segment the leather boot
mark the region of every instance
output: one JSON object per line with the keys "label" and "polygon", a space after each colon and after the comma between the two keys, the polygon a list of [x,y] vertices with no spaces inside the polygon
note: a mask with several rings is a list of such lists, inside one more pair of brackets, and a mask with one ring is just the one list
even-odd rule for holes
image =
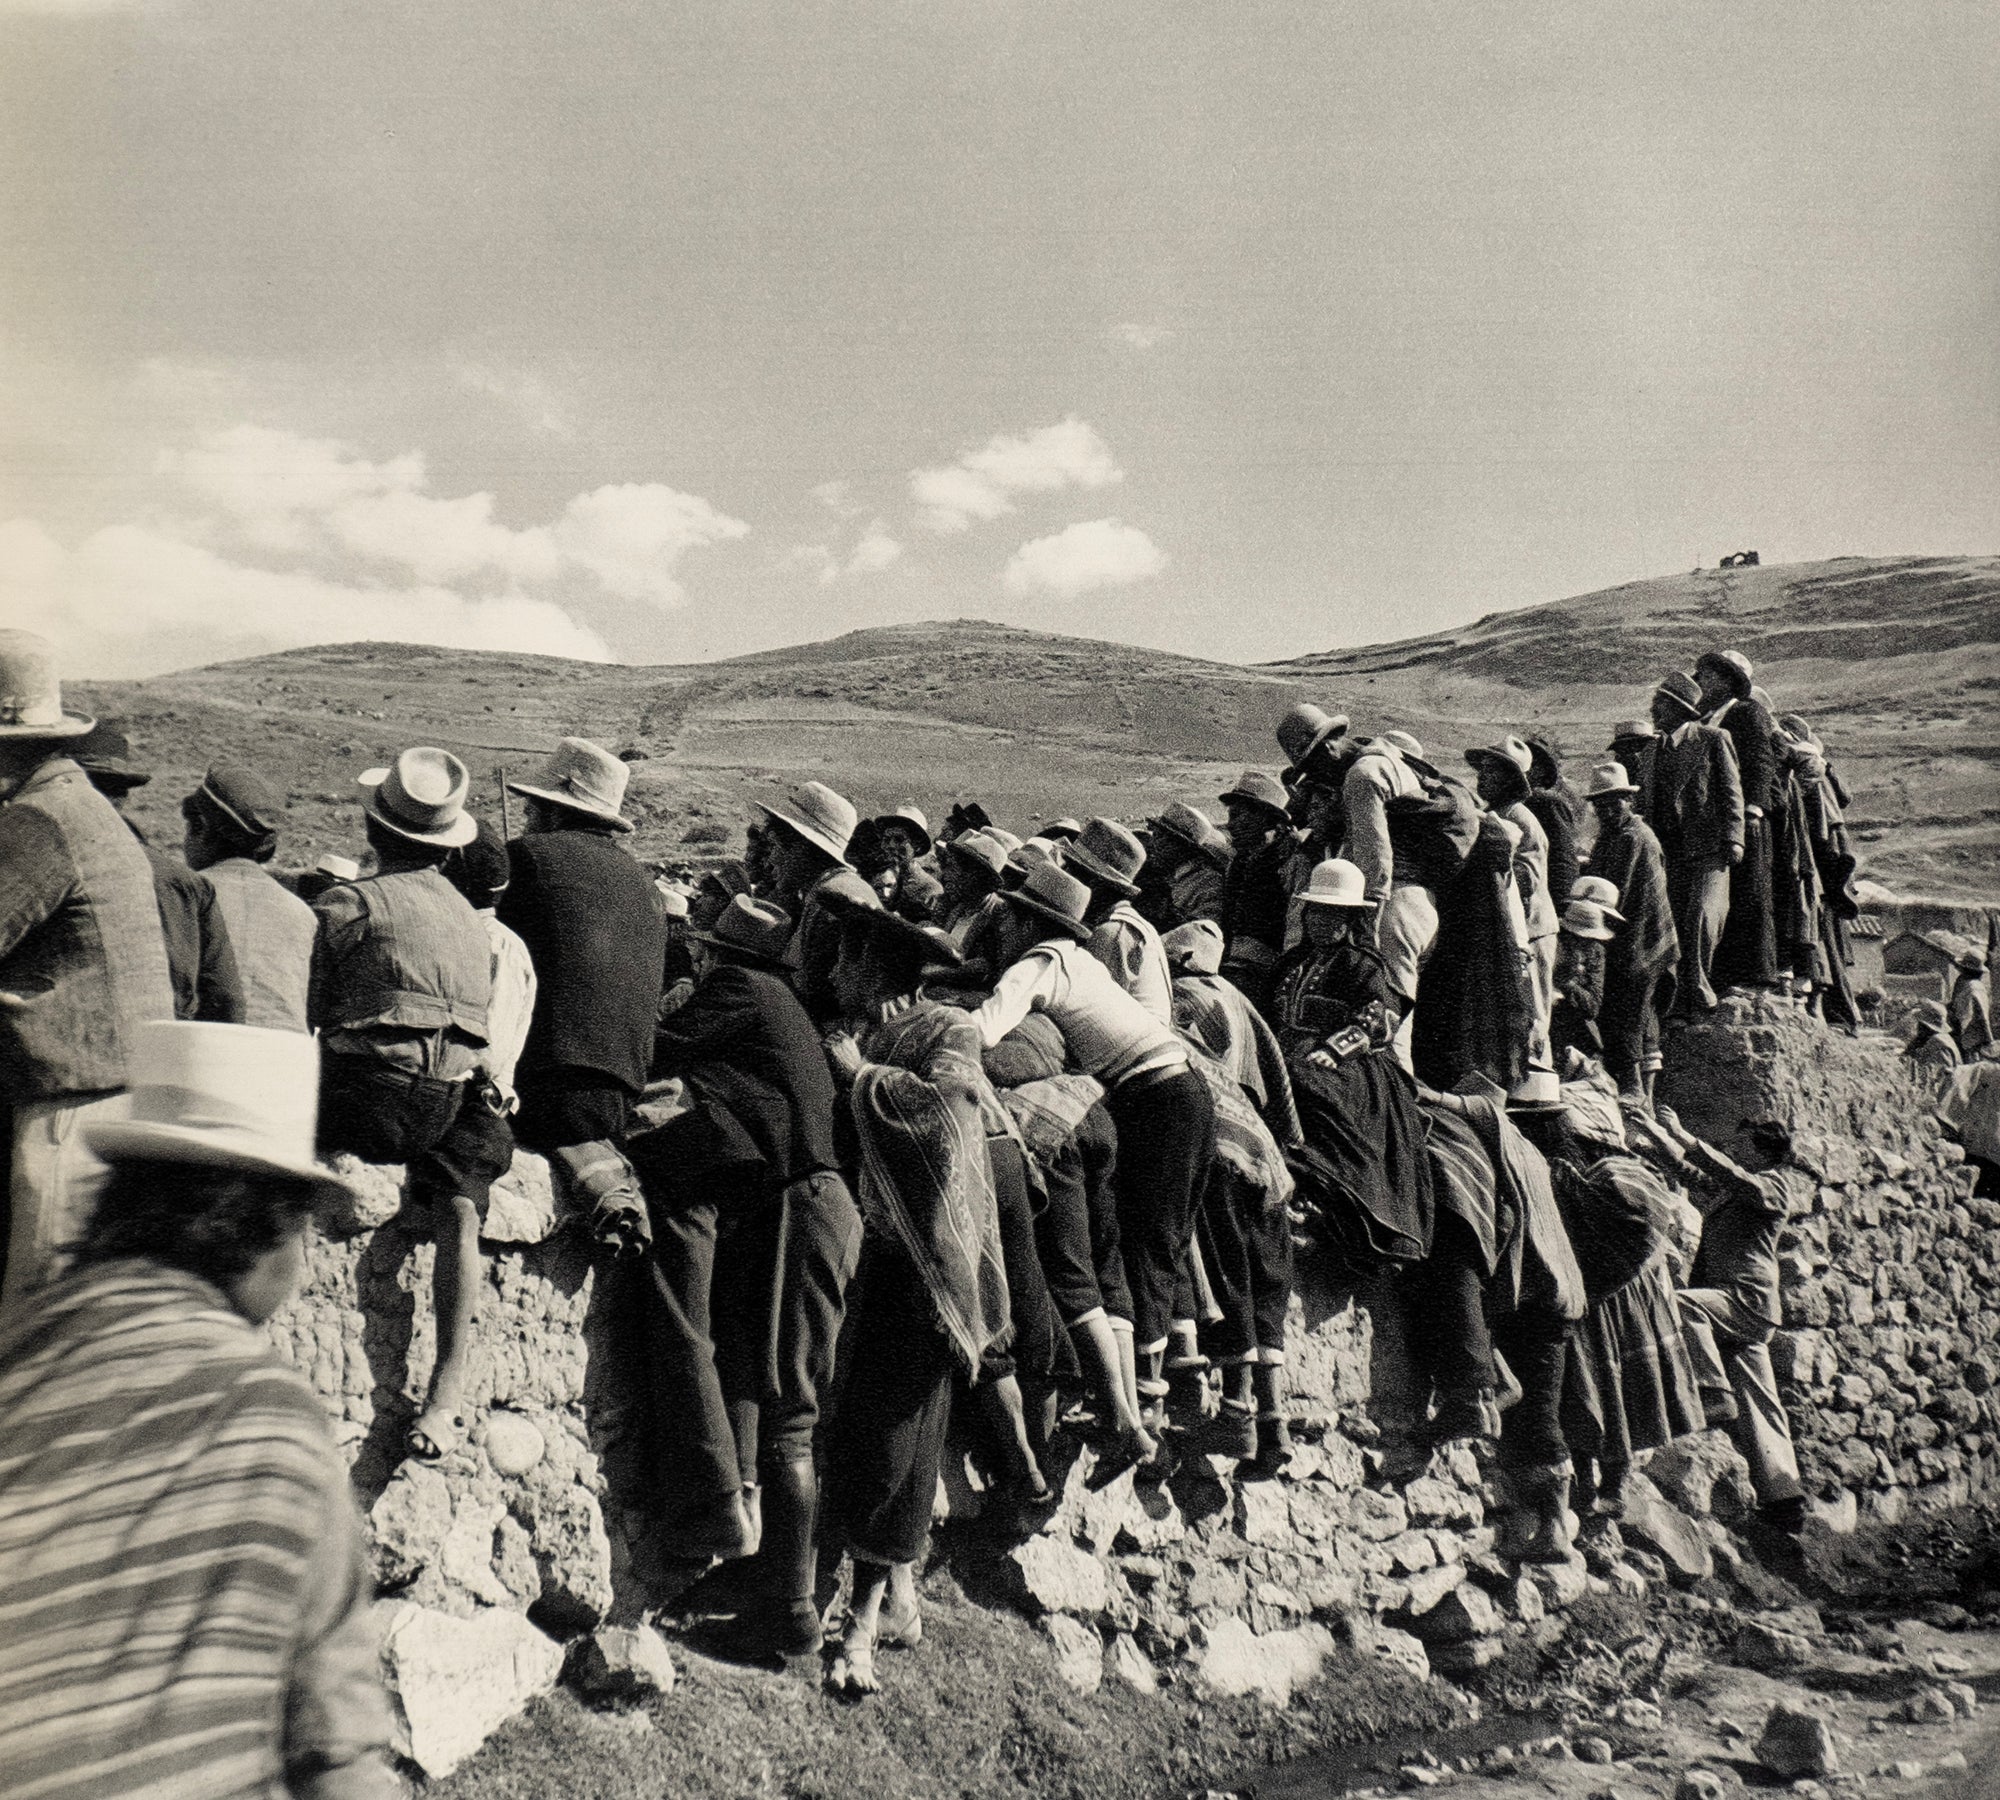
{"label": "leather boot", "polygon": [[1523,1562],[1552,1563],[1567,1562],[1574,1553],[1569,1517],[1572,1471],[1567,1464],[1523,1472],[1517,1479],[1517,1488],[1532,1514],[1532,1529],[1518,1556]]}
{"label": "leather boot", "polygon": [[737,1653],[763,1658],[808,1656],[817,1653],[821,1644],[820,1617],[815,1604],[817,1477],[811,1454],[771,1459],[763,1470],[763,1541],[755,1569],[754,1592],[746,1601],[732,1626],[718,1634]]}
{"label": "leather boot", "polygon": [[1257,1417],[1257,1440],[1256,1465],[1261,1473],[1276,1474],[1290,1458],[1293,1446],[1285,1409],[1287,1391],[1284,1364],[1260,1361],[1250,1366]]}

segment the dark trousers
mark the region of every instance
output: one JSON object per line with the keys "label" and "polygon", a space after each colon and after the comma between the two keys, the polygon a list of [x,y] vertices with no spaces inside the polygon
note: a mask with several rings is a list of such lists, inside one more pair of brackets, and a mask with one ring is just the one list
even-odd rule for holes
{"label": "dark trousers", "polygon": [[1471,1227],[1454,1212],[1442,1207],[1437,1211],[1430,1256],[1406,1270],[1401,1279],[1406,1335],[1420,1375],[1427,1377],[1440,1402],[1467,1398],[1496,1385],[1491,1338],[1483,1310],[1483,1277],[1479,1245]]}
{"label": "dark trousers", "polygon": [[1635,1086],[1650,1054],[1657,1055],[1660,1042],[1658,1017],[1653,1007],[1659,972],[1637,975],[1622,966],[1607,966],[1603,998],[1598,1017],[1606,1069],[1622,1087]]}
{"label": "dark trousers", "polygon": [[1492,1342],[1505,1358],[1523,1390],[1523,1397],[1504,1415],[1499,1454],[1502,1464],[1513,1469],[1543,1468],[1568,1462],[1568,1448],[1559,1422],[1572,1324],[1542,1309],[1523,1309],[1492,1322]]}
{"label": "dark trousers", "polygon": [[1165,1077],[1119,1087],[1105,1101],[1118,1133],[1117,1217],[1126,1270],[1132,1290],[1136,1345],[1142,1352],[1163,1348],[1173,1321],[1176,1277],[1192,1238],[1195,1208],[1214,1153],[1213,1102],[1204,1079],[1190,1068]]}
{"label": "dark trousers", "polygon": [[515,1137],[523,1147],[545,1155],[558,1148],[597,1142],[618,1143],[625,1134],[631,1102],[629,1092],[607,1073],[585,1068],[556,1067],[518,1073],[519,1106],[514,1123]]}
{"label": "dark trousers", "polygon": [[1284,1206],[1268,1204],[1267,1194],[1218,1160],[1211,1168],[1197,1216],[1196,1238],[1221,1320],[1201,1325],[1201,1349],[1217,1362],[1282,1361],[1293,1271],[1290,1225]]}
{"label": "dark trousers", "polygon": [[825,1491],[830,1542],[844,1542],[857,1559],[886,1564],[913,1562],[923,1556],[948,1434],[955,1370],[947,1344],[932,1322],[932,1304],[919,1276],[903,1254],[880,1238],[867,1238],[847,1324],[854,1344],[826,1461]]}
{"label": "dark trousers", "polygon": [[[1117,1260],[1117,1278],[1124,1309],[1120,1316],[1129,1317],[1129,1292],[1124,1290],[1122,1259],[1117,1258],[1116,1221],[1106,1179],[1093,1179],[1080,1144],[1081,1128],[1043,1170],[1047,1198],[1034,1220],[1035,1243],[1051,1303],[1062,1326],[1069,1329],[1088,1317],[1112,1310],[1101,1285],[1094,1231],[1093,1201],[1108,1213],[1110,1254]],[[1115,1131],[1099,1107],[1085,1120],[1098,1119],[1115,1159]]]}
{"label": "dark trousers", "polygon": [[467,1093],[467,1084],[440,1080],[389,1067],[365,1055],[326,1055],[321,1058],[316,1145],[322,1154],[349,1153],[369,1163],[408,1165],[439,1145],[450,1131]]}
{"label": "dark trousers", "polygon": [[666,1442],[662,1460],[663,1486],[674,1511],[688,1517],[711,1511],[736,1493],[762,1462],[809,1456],[860,1244],[860,1216],[841,1176],[826,1171],[809,1176],[752,1206],[720,1216],[713,1202],[651,1207],[653,1234],[648,1315],[653,1391]]}
{"label": "dark trousers", "polygon": [[1016,1374],[1022,1382],[1045,1390],[1058,1374],[1074,1369],[1066,1338],[1058,1321],[1040,1260],[1032,1195],[1023,1151],[1012,1138],[998,1136],[987,1141],[993,1174],[1013,1336],[1006,1352],[989,1352],[981,1364],[986,1377]]}

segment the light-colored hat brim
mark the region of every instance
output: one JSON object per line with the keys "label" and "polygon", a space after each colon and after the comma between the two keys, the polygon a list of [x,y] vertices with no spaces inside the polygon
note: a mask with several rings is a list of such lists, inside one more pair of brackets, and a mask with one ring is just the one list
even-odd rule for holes
{"label": "light-colored hat brim", "polygon": [[1001,891],[999,896],[1005,903],[1034,913],[1060,926],[1081,942],[1087,943],[1092,934],[1091,927],[1017,889]]}
{"label": "light-colored hat brim", "polygon": [[58,721],[46,724],[0,724],[0,740],[60,740],[83,736],[95,729],[97,720],[86,716],[64,713]]}
{"label": "light-colored hat brim", "polygon": [[1141,891],[1138,885],[1094,858],[1079,841],[1071,845],[1064,853],[1063,865],[1066,870],[1081,869],[1086,874],[1118,888],[1129,895],[1136,895]]}
{"label": "light-colored hat brim", "polygon": [[1374,904],[1364,896],[1358,899],[1349,900],[1330,895],[1318,895],[1307,892],[1298,896],[1302,905],[1349,910],[1366,909]]}
{"label": "light-colored hat brim", "polygon": [[783,825],[839,861],[846,862],[847,848],[822,829],[801,819],[776,804],[760,801],[758,808],[774,821]]}
{"label": "light-colored hat brim", "polygon": [[917,854],[921,855],[929,852],[934,846],[934,839],[927,828],[905,814],[897,811],[875,817],[871,822],[878,830],[893,825],[921,839]]}
{"label": "light-colored hat brim", "polygon": [[478,822],[472,815],[463,813],[448,826],[436,832],[419,831],[396,819],[372,800],[363,807],[367,816],[396,835],[412,842],[441,847],[461,847],[473,841],[478,835]]}
{"label": "light-colored hat brim", "polygon": [[520,782],[510,781],[506,785],[509,791],[527,797],[542,800],[603,821],[622,831],[633,831],[634,825],[617,812],[580,799],[573,793],[555,791]]}
{"label": "light-colored hat brim", "polygon": [[349,1181],[317,1162],[261,1154],[217,1143],[213,1133],[203,1128],[148,1121],[111,1120],[85,1123],[83,1134],[87,1146],[105,1162],[140,1159],[180,1162],[259,1173],[312,1183],[327,1191],[346,1196],[356,1191]]}
{"label": "light-colored hat brim", "polygon": [[1593,941],[1609,941],[1616,935],[1612,931],[1600,928],[1590,928],[1571,925],[1565,922],[1561,925],[1561,929],[1567,931],[1574,936]]}

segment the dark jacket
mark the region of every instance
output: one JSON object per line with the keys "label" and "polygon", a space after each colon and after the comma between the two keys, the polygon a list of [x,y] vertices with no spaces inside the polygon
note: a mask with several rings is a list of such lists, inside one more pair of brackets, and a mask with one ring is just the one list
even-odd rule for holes
{"label": "dark jacket", "polygon": [[1735,751],[1745,807],[1769,815],[1776,800],[1781,765],[1776,721],[1768,707],[1750,696],[1748,678],[1741,679],[1741,691],[1708,717],[1707,723],[1727,734]]}
{"label": "dark jacket", "polygon": [[122,818],[73,761],[57,755],[39,768],[0,811],[0,1102],[11,1103],[125,1088],[128,1062],[140,1024],[173,1017],[173,999],[150,865]]}
{"label": "dark jacket", "polygon": [[672,1185],[686,1187],[712,1181],[763,1192],[780,1189],[810,1174],[837,1168],[834,1129],[836,1091],[818,1034],[787,980],[778,973],[719,963],[700,980],[689,1000],[662,1023],[655,1037],[654,1076],[683,1078],[695,1112],[661,1135],[673,1137],[672,1157],[650,1157],[635,1147],[635,1158],[668,1169]]}
{"label": "dark jacket", "polygon": [[517,1083],[525,1094],[546,1071],[583,1068],[608,1077],[634,1097],[642,1092],[651,1058],[665,954],[666,922],[653,882],[608,830],[567,829],[521,836],[510,843],[511,882],[498,907],[498,918],[522,937],[536,967],[538,986],[534,1015],[518,1070]]}
{"label": "dark jacket", "polygon": [[[1284,947],[1290,892],[1288,879],[1297,844],[1289,831],[1279,831],[1266,843],[1233,856],[1224,878],[1219,922],[1232,959],[1263,965],[1275,960]],[[1249,947],[1254,944],[1262,947],[1262,954]]]}
{"label": "dark jacket", "polygon": [[152,845],[134,828],[151,866],[174,998],[174,1016],[178,1019],[233,1023],[246,1022],[246,1001],[238,964],[212,882]]}
{"label": "dark jacket", "polygon": [[1744,844],[1744,796],[1733,746],[1727,733],[1693,721],[1657,739],[1640,807],[1669,859],[1727,859]]}
{"label": "dark jacket", "polygon": [[1531,789],[1523,804],[1542,826],[1547,840],[1547,890],[1558,913],[1565,907],[1580,870],[1581,808],[1583,804],[1566,783],[1561,786]]}
{"label": "dark jacket", "polygon": [[1590,872],[1614,883],[1620,895],[1618,909],[1625,919],[1607,946],[1607,966],[1635,981],[1674,968],[1679,957],[1679,942],[1668,890],[1661,844],[1649,826],[1635,814],[1619,829],[1601,829],[1591,857]]}

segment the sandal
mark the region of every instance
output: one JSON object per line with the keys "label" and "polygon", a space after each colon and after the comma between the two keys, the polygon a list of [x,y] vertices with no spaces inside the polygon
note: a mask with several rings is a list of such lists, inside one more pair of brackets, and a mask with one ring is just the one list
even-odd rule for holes
{"label": "sandal", "polygon": [[906,1616],[900,1619],[882,1619],[877,1625],[876,1646],[880,1648],[915,1649],[921,1644],[923,1637],[923,1621],[919,1607],[913,1604]]}
{"label": "sandal", "polygon": [[435,1464],[463,1443],[470,1429],[469,1422],[463,1412],[451,1407],[434,1406],[425,1410],[411,1425],[406,1435],[406,1447],[411,1458],[426,1464]]}
{"label": "sandal", "polygon": [[880,1692],[881,1685],[874,1666],[874,1644],[845,1642],[828,1669],[825,1682],[828,1690],[837,1695],[856,1697]]}

